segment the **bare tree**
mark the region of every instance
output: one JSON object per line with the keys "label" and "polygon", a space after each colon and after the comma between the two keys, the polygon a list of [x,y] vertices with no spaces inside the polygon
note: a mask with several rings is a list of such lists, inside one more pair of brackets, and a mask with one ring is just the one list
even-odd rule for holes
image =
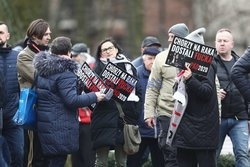
{"label": "bare tree", "polygon": [[250,38],[248,38],[250,35],[250,30],[248,27],[250,20],[250,12],[249,8],[250,4],[250,1],[246,0],[240,0],[236,1],[232,0],[194,0],[193,6],[194,16],[193,16],[196,27],[203,27],[207,28],[206,37],[209,44],[214,44],[215,35],[218,29],[223,28],[230,28],[234,36],[235,44],[235,48],[240,55],[246,48],[250,42]]}

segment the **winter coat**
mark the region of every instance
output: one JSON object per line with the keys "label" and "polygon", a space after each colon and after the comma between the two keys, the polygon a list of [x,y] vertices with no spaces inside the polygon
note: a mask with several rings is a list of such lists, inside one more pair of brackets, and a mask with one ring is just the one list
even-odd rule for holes
{"label": "winter coat", "polygon": [[95,93],[90,93],[83,95],[77,95],[77,78],[74,72],[77,68],[76,63],[70,59],[65,58],[45,52],[39,52],[39,54],[35,57],[34,64],[37,71],[38,78],[37,79],[36,86],[38,95],[37,110],[37,126],[38,136],[41,143],[42,151],[45,155],[63,155],[71,153],[77,151],[79,146],[79,125],[76,112],[78,107],[84,107],[96,102],[97,102],[97,98]]}
{"label": "winter coat", "polygon": [[143,59],[141,54],[140,56],[136,58],[136,59],[132,61],[132,64],[137,68],[142,65],[143,65]]}
{"label": "winter coat", "polygon": [[[101,148],[106,146],[110,146],[111,149],[114,149],[114,147],[119,145],[123,145],[124,140],[123,139],[123,121],[119,116],[119,112],[116,105],[115,101],[111,99],[111,100],[107,101],[99,102],[96,109],[93,111],[91,119],[91,130],[92,136],[91,134],[94,149],[96,149]],[[123,111],[125,115],[125,119],[128,124],[138,124],[139,112],[140,111],[136,108],[138,107],[138,102],[130,101],[126,101],[122,106]],[[133,72],[133,73],[136,77],[136,70],[133,66],[127,59],[126,57],[122,55],[120,60],[118,61],[120,62],[115,64],[126,71],[125,64],[127,64],[131,65]],[[106,65],[99,60],[98,58],[95,70],[98,75],[100,74],[105,66]],[[136,95],[138,95],[140,91],[136,89]]]}
{"label": "winter coat", "polygon": [[[2,69],[0,71],[0,108],[2,109],[4,106],[6,98],[5,87],[4,79],[4,75]],[[1,111],[2,113],[2,110]]]}
{"label": "winter coat", "polygon": [[4,84],[0,86],[3,87],[4,91],[3,94],[5,94],[4,104],[2,104],[3,110],[3,119],[12,119],[18,108],[19,94],[19,88],[17,76],[17,67],[16,69],[17,58],[18,52],[13,50],[9,47],[5,48],[0,48],[0,70],[3,75],[2,81]]}
{"label": "winter coat", "polygon": [[175,144],[178,148],[193,149],[216,149],[218,144],[219,132],[219,117],[217,96],[215,82],[215,68],[210,68],[209,72],[206,77],[195,74],[192,75],[191,78],[186,81],[186,91],[188,95],[188,103],[184,114],[177,130],[175,138]]}
{"label": "winter coat", "polygon": [[[238,89],[236,87],[231,78],[231,69],[226,69],[226,67],[223,61],[217,54],[214,59],[216,63],[217,69],[217,74],[220,84],[221,89],[223,89],[227,91],[227,93],[226,97],[222,100],[221,101],[221,107],[222,111],[221,116],[223,118],[233,118],[237,117],[237,119],[239,119],[243,120],[248,119],[248,115],[247,115],[245,102],[243,97],[240,93]],[[235,52],[232,52],[233,60],[231,60],[235,62],[239,59],[239,55],[238,57]]]}
{"label": "winter coat", "polygon": [[145,65],[142,65],[137,68],[137,74],[138,78],[137,87],[140,87],[142,91],[142,95],[140,98],[141,105],[140,110],[139,124],[139,128],[141,136],[142,137],[144,137],[157,138],[159,134],[159,123],[157,120],[157,126],[156,126],[153,128],[148,127],[146,123],[145,124],[144,115],[144,109],[145,95],[147,87],[148,80],[150,73],[150,71],[145,68]]}
{"label": "winter coat", "polygon": [[33,82],[34,82],[34,71],[33,59],[34,59],[36,54],[40,51],[43,51],[49,48],[45,47],[47,46],[38,45],[32,41],[30,40],[29,39],[27,47],[19,53],[18,58],[17,64],[18,74],[18,79],[20,86],[20,88],[27,88],[31,87]]}
{"label": "winter coat", "polygon": [[168,49],[164,51],[163,51],[157,55],[151,70],[151,73],[148,82],[148,86],[146,91],[144,107],[144,119],[155,116],[155,110],[156,108],[157,115],[160,116],[166,116],[171,117],[172,112],[174,107],[173,90],[173,86],[175,82],[175,77],[176,77],[178,73],[178,69],[165,63],[168,55]]}
{"label": "winter coat", "polygon": [[248,103],[249,105],[250,101],[250,82],[249,78],[250,68],[250,48],[249,46],[243,55],[242,55],[234,65],[232,69],[231,77],[234,83],[240,92],[243,96],[247,104]]}

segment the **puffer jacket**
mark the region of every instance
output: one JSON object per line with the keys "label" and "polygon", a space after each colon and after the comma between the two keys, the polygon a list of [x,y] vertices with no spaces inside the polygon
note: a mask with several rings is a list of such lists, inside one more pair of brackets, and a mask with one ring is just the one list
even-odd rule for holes
{"label": "puffer jacket", "polygon": [[234,83],[239,90],[240,92],[244,97],[246,101],[246,102],[250,103],[250,82],[249,78],[250,68],[250,48],[249,46],[243,55],[242,55],[234,65],[232,69],[231,77]]}
{"label": "puffer jacket", "polygon": [[3,119],[12,119],[18,108],[19,94],[19,88],[17,76],[17,67],[16,69],[17,58],[18,52],[11,49],[13,48],[10,47],[6,47],[8,48],[0,48],[0,69],[3,74],[3,83],[5,84],[0,86],[3,87],[4,87],[4,92],[1,92],[5,94],[4,104],[2,104],[3,110]]}
{"label": "puffer jacket", "polygon": [[197,75],[198,74],[193,74],[190,79],[186,83],[186,89],[188,96],[188,103],[183,116],[176,133],[175,139],[175,143],[176,147],[180,148],[191,149],[216,149],[218,145],[219,137],[219,120],[218,103],[216,90],[215,83],[215,68],[210,68],[209,72],[206,77]]}
{"label": "puffer jacket", "polygon": [[90,93],[83,95],[77,95],[77,78],[74,72],[77,68],[77,64],[70,59],[68,59],[55,55],[44,52],[39,52],[34,61],[34,65],[38,75],[36,85],[38,95],[37,110],[37,127],[39,139],[41,143],[42,150],[45,155],[63,155],[71,153],[78,150],[79,144],[79,126],[76,112],[78,107],[84,107],[96,102],[97,102],[97,98],[95,93]]}

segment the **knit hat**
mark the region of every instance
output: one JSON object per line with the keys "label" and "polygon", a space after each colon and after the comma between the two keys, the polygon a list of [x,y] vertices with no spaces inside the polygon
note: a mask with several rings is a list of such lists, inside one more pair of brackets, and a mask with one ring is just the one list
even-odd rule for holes
{"label": "knit hat", "polygon": [[71,54],[76,55],[77,55],[83,52],[85,53],[89,52],[87,50],[87,45],[84,43],[78,43],[74,45],[73,46],[71,50]]}
{"label": "knit hat", "polygon": [[200,28],[196,30],[190,33],[190,34],[186,36],[186,39],[188,39],[194,42],[201,43],[199,44],[204,44],[205,43],[204,40],[203,35],[206,31],[206,29],[204,28]]}
{"label": "knit hat", "polygon": [[176,35],[177,36],[184,38],[185,37],[189,34],[189,30],[187,26],[185,25],[187,24],[181,23],[177,24],[176,24],[169,28],[168,33],[172,33]]}
{"label": "knit hat", "polygon": [[153,36],[149,36],[145,37],[141,45],[141,48],[148,47],[153,45],[157,45],[157,46],[161,47],[161,44],[158,38]]}
{"label": "knit hat", "polygon": [[155,56],[159,53],[161,52],[156,48],[152,47],[150,47],[145,49],[144,48],[143,55],[148,55]]}

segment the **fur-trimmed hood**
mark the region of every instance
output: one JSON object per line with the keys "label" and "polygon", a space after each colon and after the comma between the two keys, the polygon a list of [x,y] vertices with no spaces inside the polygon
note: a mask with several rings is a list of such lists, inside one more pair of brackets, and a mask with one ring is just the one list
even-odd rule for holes
{"label": "fur-trimmed hood", "polygon": [[36,70],[39,75],[43,77],[47,77],[56,74],[61,73],[67,71],[71,71],[75,73],[77,69],[77,63],[70,59],[67,59],[63,57],[46,52],[39,52],[35,57],[34,61],[34,65]]}

